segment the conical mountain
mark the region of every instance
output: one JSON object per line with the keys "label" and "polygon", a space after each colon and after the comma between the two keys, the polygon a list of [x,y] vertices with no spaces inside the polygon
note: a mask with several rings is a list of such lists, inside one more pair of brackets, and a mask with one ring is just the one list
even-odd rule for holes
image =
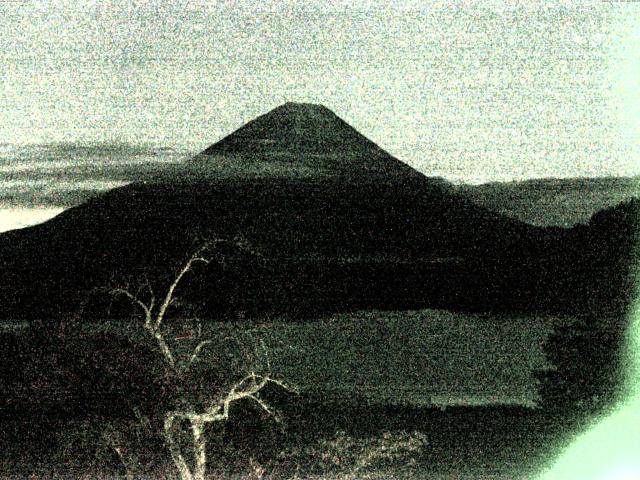
{"label": "conical mountain", "polygon": [[203,151],[195,160],[206,164],[218,173],[240,172],[247,175],[294,176],[341,175],[353,176],[364,175],[383,175],[389,177],[422,175],[396,159],[356,130],[325,106],[314,104],[289,102],[277,107],[253,120]]}
{"label": "conical mountain", "polygon": [[[482,208],[448,188],[442,181],[428,178],[391,156],[323,106],[288,103],[262,115],[210,147],[183,166],[154,181],[138,182],[108,192],[39,226],[0,235],[0,303],[8,316],[52,318],[67,314],[72,303],[81,303],[89,290],[109,284],[114,277],[146,275],[165,278],[193,246],[194,239],[242,236],[260,258],[226,263],[226,268],[211,267],[207,284],[200,292],[210,318],[224,309],[257,313],[343,311],[352,309],[437,307],[484,309],[538,309],[561,289],[548,280],[549,271],[559,270],[562,258],[572,258],[560,251],[565,233],[540,229]],[[532,303],[531,291],[535,288],[540,302]]]}
{"label": "conical mountain", "polygon": [[209,155],[224,152],[245,153],[268,152],[286,152],[292,154],[299,154],[303,153],[319,155],[342,154],[346,152],[357,153],[361,155],[377,155],[383,152],[380,148],[358,132],[329,109],[322,105],[288,102],[253,120],[215,144],[206,149],[202,154]]}

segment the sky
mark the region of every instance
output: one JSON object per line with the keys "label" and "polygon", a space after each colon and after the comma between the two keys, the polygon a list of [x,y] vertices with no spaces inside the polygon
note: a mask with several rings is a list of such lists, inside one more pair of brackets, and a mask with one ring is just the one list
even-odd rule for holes
{"label": "sky", "polygon": [[423,1],[290,1],[70,2],[0,1],[0,142],[20,145],[106,143],[148,145],[198,152],[251,119],[287,101],[320,102],[398,158],[429,175],[473,183],[541,177],[632,175],[640,173],[640,28],[640,2],[604,1],[557,2]]}

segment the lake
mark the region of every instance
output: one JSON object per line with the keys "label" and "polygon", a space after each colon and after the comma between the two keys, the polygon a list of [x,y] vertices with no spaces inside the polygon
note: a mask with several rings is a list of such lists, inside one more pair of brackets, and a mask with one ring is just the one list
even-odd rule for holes
{"label": "lake", "polygon": [[[307,395],[338,399],[344,402],[363,401],[373,404],[424,406],[485,405],[509,405],[534,406],[539,399],[532,371],[549,367],[541,347],[556,324],[568,320],[552,317],[536,317],[459,313],[441,310],[425,309],[417,311],[364,311],[328,316],[304,323],[278,321],[262,324],[243,325],[233,322],[213,322],[203,324],[203,338],[237,339],[244,343],[250,338],[257,344],[262,343],[268,353],[273,372]],[[87,333],[110,332],[134,338],[146,333],[131,321],[121,322],[105,321],[86,324]],[[202,361],[219,362],[221,352],[204,349]],[[4,331],[23,331],[29,325],[6,321]],[[185,340],[186,353],[191,344]]]}

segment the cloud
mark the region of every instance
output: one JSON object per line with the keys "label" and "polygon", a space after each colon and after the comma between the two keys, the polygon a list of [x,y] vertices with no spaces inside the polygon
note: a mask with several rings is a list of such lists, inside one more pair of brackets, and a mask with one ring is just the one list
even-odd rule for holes
{"label": "cloud", "polygon": [[55,143],[36,145],[3,145],[0,149],[0,205],[23,206],[49,206],[64,207],[76,205],[101,192],[138,180],[149,178],[191,156],[184,151],[140,145],[95,143],[91,144]]}

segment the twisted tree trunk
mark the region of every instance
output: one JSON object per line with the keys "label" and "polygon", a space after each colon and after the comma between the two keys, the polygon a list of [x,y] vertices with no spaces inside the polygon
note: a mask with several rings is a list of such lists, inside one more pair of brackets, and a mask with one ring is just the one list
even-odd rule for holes
{"label": "twisted tree trunk", "polygon": [[[260,391],[269,383],[277,385],[285,389],[290,390],[284,383],[273,378],[269,374],[261,375],[252,372],[233,385],[220,399],[211,402],[208,408],[197,409],[187,401],[187,409],[167,412],[164,419],[164,435],[167,447],[181,480],[205,480],[207,464],[205,427],[207,423],[226,421],[229,417],[231,403],[244,399],[256,402],[263,410],[272,415],[271,409],[259,396]],[[174,293],[183,277],[189,272],[194,264],[198,262],[209,264],[209,259],[202,256],[211,245],[228,242],[227,240],[217,239],[204,246],[191,256],[177,273],[164,295],[160,306],[156,305],[156,298],[151,287],[147,284],[150,298],[146,301],[126,288],[113,288],[110,294],[125,296],[144,313],[144,328],[155,341],[165,363],[173,382],[179,382],[199,357],[203,349],[212,342],[208,340],[200,341],[190,354],[186,362],[180,362],[167,341],[163,332],[163,322],[168,309],[174,301]],[[174,428],[179,428],[178,422],[187,421],[190,427],[193,443],[193,471],[189,466],[182,453],[179,443],[174,436]],[[267,369],[271,370],[267,356],[266,361]]]}

